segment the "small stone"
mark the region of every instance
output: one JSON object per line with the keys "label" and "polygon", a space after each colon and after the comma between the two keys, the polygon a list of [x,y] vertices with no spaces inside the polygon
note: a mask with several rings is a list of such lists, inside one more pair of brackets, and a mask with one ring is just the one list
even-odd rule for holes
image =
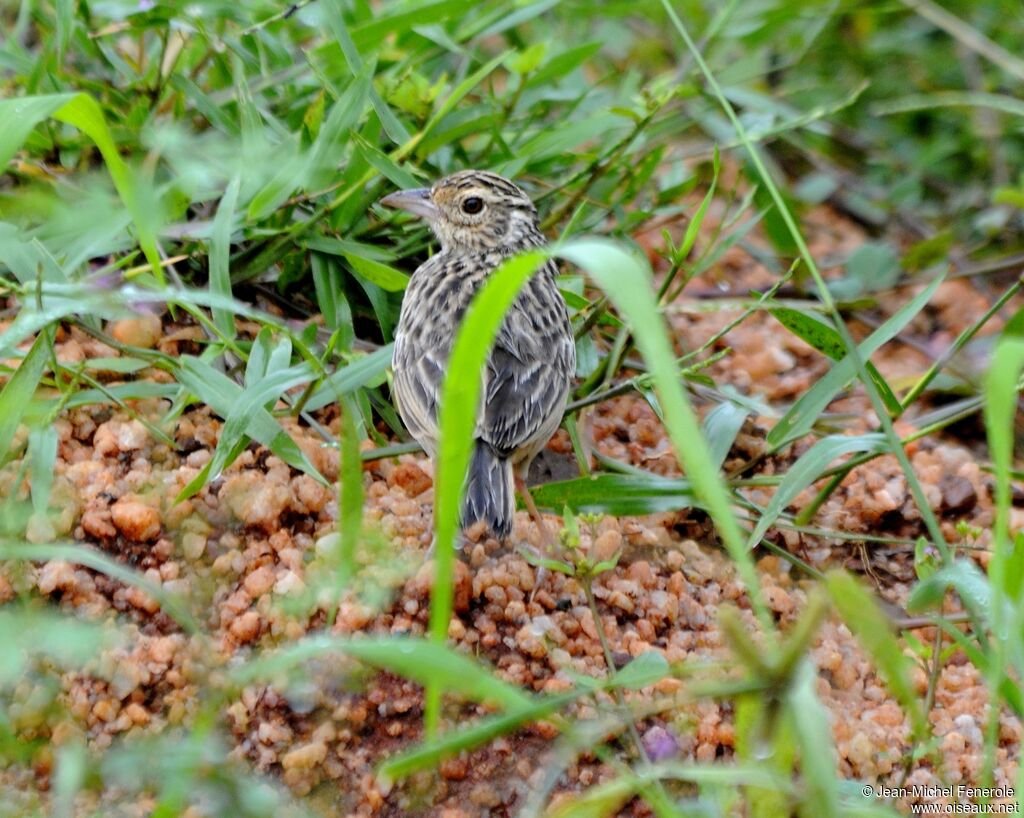
{"label": "small stone", "polygon": [[116,716],[119,709],[118,704],[110,699],[100,699],[93,707],[93,714],[101,721],[108,723],[112,721]]}
{"label": "small stone", "polygon": [[73,588],[76,583],[73,566],[69,563],[64,561],[54,560],[45,564],[39,573],[38,585],[40,592],[44,594],[50,594],[57,590],[63,591]]}
{"label": "small stone", "polygon": [[400,463],[391,473],[388,478],[388,484],[400,487],[405,493],[407,497],[414,498],[431,488],[433,483],[430,477],[417,465],[413,463]]}
{"label": "small stone", "polygon": [[234,637],[241,643],[246,643],[255,639],[259,632],[260,626],[260,617],[258,613],[250,610],[244,613],[232,622],[229,630]]}
{"label": "small stone", "polygon": [[783,589],[776,586],[768,586],[764,588],[764,596],[769,607],[773,612],[785,615],[791,613],[795,607],[792,599],[788,592]]}
{"label": "small stone", "polygon": [[441,764],[440,771],[443,778],[454,781],[462,781],[468,776],[469,770],[469,765],[467,759],[462,756],[457,756],[446,760]]}
{"label": "small stone", "polygon": [[602,562],[612,559],[618,551],[622,543],[622,534],[617,530],[607,530],[601,534],[594,540],[592,548],[593,559],[598,562]]}
{"label": "small stone", "polygon": [[645,750],[651,761],[656,762],[667,760],[676,756],[679,751],[679,745],[675,737],[664,726],[656,725],[643,734],[642,741]]}
{"label": "small stone", "polygon": [[969,511],[977,505],[977,493],[972,483],[964,477],[948,476],[942,479],[939,485],[942,497],[942,507],[944,511],[952,513],[963,513]]}
{"label": "small stone", "polygon": [[246,577],[243,584],[246,591],[252,599],[256,599],[268,592],[273,588],[275,581],[274,573],[271,567],[265,565],[258,568]]}
{"label": "small stone", "polygon": [[148,349],[153,348],[161,337],[162,329],[160,318],[152,313],[142,313],[135,317],[117,320],[112,322],[108,325],[108,333],[121,344]]}
{"label": "small stone", "polygon": [[469,610],[472,593],[472,578],[466,564],[458,560],[454,563],[455,567],[453,581],[453,608],[456,613],[464,613]]}
{"label": "small stone", "polygon": [[301,770],[311,769],[325,760],[327,753],[327,747],[323,742],[315,741],[295,748],[287,753],[281,759],[282,767],[286,770],[296,769]]}
{"label": "small stone", "polygon": [[276,595],[286,595],[292,592],[300,591],[305,588],[305,584],[301,578],[294,571],[288,570],[276,581],[273,590]]}
{"label": "small stone", "polygon": [[161,528],[161,520],[159,512],[154,508],[136,499],[126,497],[119,500],[111,506],[111,518],[114,525],[120,533],[128,539],[135,542],[143,542],[155,540],[159,536]]}
{"label": "small stone", "polygon": [[125,709],[125,714],[131,721],[134,725],[146,725],[150,721],[151,717],[148,711],[141,705],[135,702],[131,702]]}
{"label": "small stone", "polygon": [[207,545],[207,538],[197,533],[185,533],[182,538],[182,550],[186,558],[190,560],[197,560],[202,557]]}

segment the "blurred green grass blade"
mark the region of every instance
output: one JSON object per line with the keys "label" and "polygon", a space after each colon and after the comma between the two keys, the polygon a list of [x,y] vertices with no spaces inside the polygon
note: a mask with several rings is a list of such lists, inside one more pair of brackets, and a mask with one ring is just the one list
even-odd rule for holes
{"label": "blurred green grass blade", "polygon": [[292,194],[304,181],[310,171],[310,155],[301,151],[298,135],[293,135],[278,147],[280,154],[276,163],[274,173],[252,198],[246,211],[246,219],[251,222],[258,221],[272,215],[282,207]]}
{"label": "blurred green grass blade", "polygon": [[739,406],[731,401],[726,400],[716,406],[706,415],[702,426],[702,430],[708,445],[711,460],[716,469],[721,468],[746,419],[751,412],[748,408]]}
{"label": "blurred green grass blade", "polygon": [[998,111],[1017,117],[1024,117],[1024,101],[1007,95],[977,91],[961,91],[951,90],[922,94],[918,94],[877,102],[871,106],[872,115],[881,116],[945,107],[979,107]]}
{"label": "blurred green grass blade", "polygon": [[[547,255],[542,251],[534,251],[507,260],[491,274],[476,294],[456,332],[439,401],[439,420],[440,441],[435,470],[435,550],[434,581],[431,598],[429,628],[431,639],[438,644],[446,640],[452,613],[452,586],[453,564],[464,484],[469,464],[479,409],[482,372],[504,316],[522,287]],[[428,735],[433,735],[438,723],[441,685],[433,680],[427,689],[426,720]]]}
{"label": "blurred green grass blade", "polygon": [[458,104],[478,85],[506,60],[514,52],[510,49],[498,55],[483,65],[457,85],[449,94],[433,114],[416,138],[417,143],[423,139],[450,113],[455,110]]}
{"label": "blurred green grass blade", "polygon": [[674,779],[704,785],[734,785],[757,786],[774,789],[784,792],[790,792],[794,789],[790,781],[755,763],[726,763],[719,761],[714,764],[704,764],[670,761],[653,764],[649,774],[665,779]]}
{"label": "blurred green grass blade", "polygon": [[[359,72],[336,102],[332,105],[311,149],[306,176],[298,181],[308,190],[317,190],[328,185],[337,174],[350,138],[350,132],[362,118],[370,100],[375,63],[368,63]],[[346,168],[348,178],[354,175]]]}
{"label": "blurred green grass blade", "polygon": [[366,22],[353,27],[350,33],[351,41],[359,48],[377,47],[385,37],[398,37],[418,25],[438,24],[455,15],[465,13],[466,7],[464,0],[435,0],[435,2],[424,2],[409,4],[409,8],[389,14],[381,14]]}
{"label": "blurred green grass blade", "polygon": [[179,595],[166,590],[160,585],[152,582],[135,570],[91,548],[78,544],[32,544],[0,539],[0,560],[21,560],[39,562],[58,560],[85,566],[127,584],[138,588],[158,602],[163,610],[189,634],[198,634],[198,626],[190,611],[186,600]]}
{"label": "blurred green grass blade", "polygon": [[985,384],[985,403],[984,410],[987,434],[995,478],[994,556],[989,567],[993,585],[1019,605],[1024,591],[1024,553],[1014,549],[1010,531],[1012,500],[1011,471],[1013,467],[1015,424],[1019,398],[1017,384],[1024,366],[1024,310],[1020,310],[1007,322],[995,347]]}
{"label": "blurred green grass blade", "polygon": [[316,635],[304,638],[293,644],[263,655],[229,671],[234,684],[243,685],[289,673],[307,661],[327,655],[342,653],[425,686],[436,680],[444,681],[446,689],[470,701],[491,703],[513,712],[522,711],[533,707],[538,700],[514,686],[501,680],[482,664],[448,647],[425,639],[401,636],[389,637],[362,637],[354,638]]}
{"label": "blurred green grass blade", "polygon": [[573,798],[560,801],[557,806],[544,812],[544,818],[608,818],[617,814],[637,793],[640,783],[631,775],[621,774],[611,779],[585,789]]}
{"label": "blurred green grass blade", "polygon": [[54,810],[54,818],[71,818],[75,815],[73,807],[75,798],[86,784],[88,769],[88,755],[84,743],[72,741],[59,747],[56,752],[53,790]]}
{"label": "blurred green grass blade", "polygon": [[308,411],[314,411],[336,401],[338,397],[363,387],[375,386],[383,382],[386,376],[386,370],[391,361],[393,344],[388,344],[370,353],[356,358],[336,371],[315,388],[303,407]]}
{"label": "blurred green grass blade", "polygon": [[728,492],[701,436],[698,422],[683,392],[673,350],[664,320],[658,308],[650,272],[644,264],[612,242],[596,239],[581,239],[558,249],[558,254],[586,270],[616,306],[623,317],[628,320],[657,390],[670,439],[696,495],[711,515],[751,599],[752,606],[765,628],[771,629],[771,619],[764,604],[756,571],[738,524],[733,516]]}
{"label": "blurred green grass blade", "polygon": [[74,98],[75,93],[53,95],[21,97],[12,99],[0,100],[0,169],[4,168],[28,137],[37,124],[44,119],[51,116]]}
{"label": "blurred green grass blade", "polygon": [[490,15],[482,20],[473,20],[459,36],[467,38],[484,38],[508,31],[513,28],[536,18],[559,4],[561,0],[535,0],[535,2],[518,4],[510,12],[507,5],[497,4]]}
{"label": "blurred green grass blade", "polygon": [[[768,309],[769,313],[784,326],[807,343],[834,361],[841,361],[845,356],[845,346],[840,336],[833,328],[809,314],[793,309],[780,307]],[[896,398],[887,382],[870,361],[865,361],[865,367],[887,408],[893,416],[899,416],[904,410],[901,402]]]}
{"label": "blurred green grass blade", "polygon": [[440,683],[447,692],[458,694],[468,700],[495,704],[514,712],[529,708],[535,700],[517,687],[499,679],[491,669],[437,642],[420,639],[394,637],[383,639],[361,639],[353,641],[346,649],[346,653],[375,666],[397,674],[423,685]]}
{"label": "blurred green grass blade", "polygon": [[379,246],[353,240],[317,234],[312,234],[303,238],[303,245],[308,249],[334,256],[344,257],[347,253],[378,261],[388,261],[394,259],[394,254]]}
{"label": "blurred green grass blade", "polygon": [[345,252],[344,256],[355,272],[388,292],[401,292],[405,290],[409,277],[397,269],[382,262]]}
{"label": "blurred green grass blade", "polygon": [[267,367],[270,355],[272,335],[269,327],[264,326],[259,331],[251,346],[245,370],[244,379],[245,388],[254,385],[267,374]]}
{"label": "blurred green grass blade", "polygon": [[719,151],[716,144],[713,154],[713,174],[709,187],[698,208],[688,225],[682,241],[675,256],[680,259],[687,258],[695,243],[711,202],[715,195],[720,169],[720,160]]}
{"label": "blurred green grass blade", "polygon": [[[29,433],[28,452],[31,499],[34,514],[41,517],[47,513],[53,482],[58,444],[57,430],[52,424],[32,428]],[[0,412],[4,411],[2,407],[3,398],[0,394]]]}
{"label": "blurred green grass blade", "polygon": [[662,653],[652,650],[639,655],[613,674],[606,682],[606,687],[611,688],[638,690],[654,684],[669,675],[670,671],[669,664]]}
{"label": "blurred green grass blade", "polygon": [[[75,392],[68,400],[65,405],[66,410],[94,404],[101,405],[116,400],[124,401],[155,398],[160,398],[170,400],[180,391],[180,387],[175,384],[156,383],[151,381],[138,381],[120,384],[115,384],[105,387],[105,391],[94,389],[86,389]],[[56,401],[46,401],[46,407],[56,406]]]}
{"label": "blurred green grass blade", "polygon": [[[229,257],[235,210],[237,203],[241,181],[241,177],[237,175],[231,179],[219,204],[213,224],[213,233],[210,244],[209,261],[210,272],[209,285],[211,291],[227,298],[232,298]],[[231,340],[236,336],[234,312],[216,306],[212,311],[214,323],[224,338]]]}
{"label": "blurred green grass blade", "polygon": [[[24,341],[47,327],[72,315],[89,314],[106,317],[115,312],[102,296],[89,294],[82,291],[69,290],[69,297],[44,297],[42,309],[38,309],[31,297],[22,301],[14,319],[0,335],[0,359],[12,357],[17,347]],[[74,295],[82,295],[77,300]]]}
{"label": "blurred green grass blade", "polygon": [[50,345],[45,332],[39,334],[32,346],[17,368],[0,391],[0,462],[6,459],[10,452],[19,425],[34,395],[49,359]]}
{"label": "blurred green grass blade", "polygon": [[173,72],[169,78],[169,86],[183,94],[199,114],[205,118],[213,127],[227,137],[236,139],[241,136],[239,124],[224,111],[221,105],[216,102],[199,87],[193,80],[179,72]]}
{"label": "blurred green grass blade", "polygon": [[686,480],[665,478],[654,474],[649,476],[603,473],[571,480],[550,482],[530,489],[537,506],[558,512],[567,506],[577,512],[610,514],[616,516],[643,515],[685,509],[693,506],[695,500],[690,482]]}
{"label": "blurred green grass blade", "polygon": [[[346,8],[343,0],[325,0],[326,16],[327,25],[337,41],[352,74],[357,76],[362,73],[364,65],[357,46],[344,22]],[[386,134],[397,145],[406,144],[410,138],[409,132],[373,86],[369,87],[369,99]]]}
{"label": "blurred green grass blade", "polygon": [[56,24],[56,46],[58,63],[63,63],[75,24],[75,8],[77,4],[74,0],[55,0]]}
{"label": "blurred green grass blade", "polygon": [[567,694],[536,699],[526,706],[494,716],[484,718],[467,726],[456,728],[440,736],[428,739],[420,745],[386,760],[377,768],[377,775],[387,781],[398,780],[419,771],[436,768],[441,761],[459,752],[471,750],[496,738],[513,734],[520,726],[548,717],[576,698],[579,694]]}
{"label": "blurred green grass blade", "polygon": [[907,601],[907,610],[913,613],[940,606],[950,588],[956,591],[965,607],[970,611],[979,627],[991,627],[992,619],[993,595],[989,580],[973,561],[960,559],[941,568],[936,572],[914,586]]}
{"label": "blurred green grass blade", "polygon": [[357,428],[358,408],[352,394],[339,396],[341,414],[339,496],[339,507],[340,517],[338,529],[340,536],[338,546],[339,565],[338,586],[346,585],[355,571],[355,557],[363,529],[364,500],[362,463],[359,449],[360,437]]}
{"label": "blurred green grass blade", "polygon": [[100,106],[94,98],[84,93],[75,95],[53,113],[53,117],[76,127],[91,138],[101,153],[118,193],[132,217],[137,230],[139,243],[156,279],[163,285],[164,277],[156,242],[157,213],[151,208],[143,208],[140,198],[135,174],[122,158],[108,126]]}
{"label": "blurred green grass blade", "polygon": [[346,353],[350,352],[355,335],[352,310],[342,284],[341,270],[338,263],[321,253],[315,252],[311,254],[311,268],[317,305],[328,329],[339,334],[338,345],[341,350]]}
{"label": "blurred green grass blade", "polygon": [[[838,393],[856,376],[857,366],[852,356],[847,354],[822,378],[794,403],[790,409],[768,433],[767,440],[771,452],[775,451],[809,431],[821,413]],[[858,350],[861,357],[865,362],[875,351],[894,337],[924,308],[942,281],[943,277],[938,277],[905,304],[859,345]]]}
{"label": "blurred green grass blade", "polygon": [[[0,691],[23,679],[39,656],[68,669],[79,669],[94,658],[101,649],[115,646],[120,640],[118,632],[95,622],[80,621],[51,609],[10,605],[0,609]],[[0,541],[0,550],[4,547]]]}
{"label": "blurred green grass blade", "polygon": [[24,240],[24,230],[13,224],[0,221],[0,262],[7,266],[19,281],[24,284],[33,283],[40,279],[44,282],[64,284],[70,282],[64,270],[47,248],[36,238]]}
{"label": "blurred green grass blade", "polygon": [[293,348],[291,338],[286,335],[282,335],[270,350],[264,370],[264,376],[273,375],[284,371],[288,368],[292,360]]}
{"label": "blurred green grass blade", "polygon": [[360,158],[375,169],[383,176],[401,189],[415,188],[422,185],[419,179],[392,157],[384,153],[356,132],[353,136],[353,140]]}
{"label": "blurred green grass blade", "polygon": [[805,791],[804,802],[806,808],[800,811],[802,818],[837,818],[840,814],[839,802],[838,759],[834,746],[828,713],[815,693],[816,672],[808,660],[803,660],[797,667],[796,676],[786,696],[786,709],[792,722],[800,753],[801,779]]}
{"label": "blurred green grass blade", "polygon": [[792,465],[775,491],[747,541],[748,548],[755,548],[780,515],[797,496],[823,474],[834,460],[846,454],[854,452],[883,451],[885,446],[884,436],[878,434],[867,434],[856,436],[829,436],[818,441]]}
{"label": "blurred green grass blade", "polygon": [[846,571],[833,570],[826,575],[826,587],[833,604],[844,621],[873,660],[875,666],[900,705],[909,715],[912,729],[917,741],[925,741],[929,732],[929,726],[911,677],[912,663],[905,655],[892,629],[891,624],[870,594]]}
{"label": "blurred green grass blade", "polygon": [[539,87],[557,81],[584,63],[601,50],[603,44],[599,42],[592,42],[569,48],[554,56],[541,66],[526,77],[525,88]]}

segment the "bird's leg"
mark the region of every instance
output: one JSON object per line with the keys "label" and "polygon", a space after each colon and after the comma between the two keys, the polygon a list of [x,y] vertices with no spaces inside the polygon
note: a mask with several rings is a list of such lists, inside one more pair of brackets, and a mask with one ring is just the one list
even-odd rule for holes
{"label": "bird's leg", "polygon": [[[542,542],[543,556],[554,558],[557,553],[557,540],[551,532],[540,513],[526,485],[524,477],[520,474],[518,469],[514,469],[514,475],[515,485],[520,494],[529,513],[540,531]],[[542,565],[537,567],[533,591],[530,595],[530,601],[551,572]]]}
{"label": "bird's leg", "polygon": [[536,506],[523,478],[516,472],[515,479],[515,487],[522,497],[527,510],[539,529],[542,541],[544,556],[553,557],[557,554],[557,539],[551,532]]}

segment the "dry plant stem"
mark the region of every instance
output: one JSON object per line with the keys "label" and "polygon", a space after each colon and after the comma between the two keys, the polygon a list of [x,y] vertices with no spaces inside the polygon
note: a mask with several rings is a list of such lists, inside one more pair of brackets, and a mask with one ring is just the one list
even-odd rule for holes
{"label": "dry plant stem", "polygon": [[[926,720],[934,705],[941,666],[942,630],[936,623],[929,623],[935,625],[935,635],[932,645],[932,655],[930,659],[928,684],[924,706],[924,712]],[[898,787],[903,787],[911,772],[914,761],[914,753],[908,753],[904,763]]]}
{"label": "dry plant stem", "polygon": [[[594,622],[606,663],[607,673],[609,677],[613,675],[615,671],[614,659],[597,606],[592,587],[593,578],[587,575],[582,583],[585,594]],[[617,707],[625,722],[629,734],[637,753],[644,767],[650,768],[652,763],[645,749],[631,713],[625,701],[622,690],[617,687],[612,691]],[[654,780],[655,795],[667,803],[668,799],[660,780]]]}
{"label": "dry plant stem", "polygon": [[976,52],[1003,70],[1019,79],[1024,79],[1024,61],[1008,51],[985,35],[962,20],[930,0],[901,0],[904,4],[960,42],[964,46]]}

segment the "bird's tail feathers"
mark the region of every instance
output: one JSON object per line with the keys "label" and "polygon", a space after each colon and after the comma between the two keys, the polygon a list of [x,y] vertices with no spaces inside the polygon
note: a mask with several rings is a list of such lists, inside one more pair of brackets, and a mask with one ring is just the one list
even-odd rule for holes
{"label": "bird's tail feathers", "polygon": [[499,540],[506,539],[511,533],[515,508],[512,466],[508,459],[500,457],[486,442],[477,440],[471,459],[462,511],[462,526],[466,528],[482,520]]}

